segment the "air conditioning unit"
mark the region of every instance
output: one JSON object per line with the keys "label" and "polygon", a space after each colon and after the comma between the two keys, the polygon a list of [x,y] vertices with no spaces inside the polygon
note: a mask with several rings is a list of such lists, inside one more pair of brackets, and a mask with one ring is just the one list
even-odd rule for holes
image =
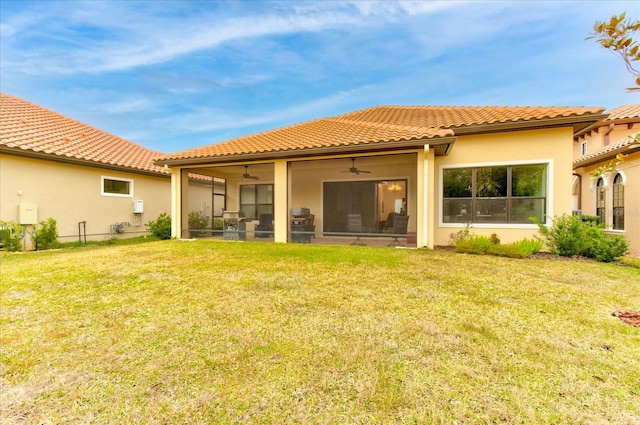
{"label": "air conditioning unit", "polygon": [[144,207],[143,200],[134,200],[133,203],[133,213],[136,214],[142,214],[144,209]]}
{"label": "air conditioning unit", "polygon": [[572,210],[572,215],[575,216],[582,216],[582,211],[580,210]]}

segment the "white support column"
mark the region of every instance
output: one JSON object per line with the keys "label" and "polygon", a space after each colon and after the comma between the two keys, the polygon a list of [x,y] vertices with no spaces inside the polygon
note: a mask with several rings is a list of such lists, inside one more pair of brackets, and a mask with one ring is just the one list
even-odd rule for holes
{"label": "white support column", "polygon": [[425,195],[426,188],[425,173],[425,158],[423,153],[420,152],[417,154],[416,167],[416,244],[417,248],[423,248],[425,245],[427,233],[426,220]]}
{"label": "white support column", "polygon": [[288,162],[285,160],[278,160],[274,162],[274,242],[286,243],[288,235],[288,194],[289,190],[288,177]]}
{"label": "white support column", "polygon": [[422,154],[417,154],[417,183],[416,187],[417,193],[417,220],[416,243],[418,248],[426,247],[430,248],[434,248],[434,238],[436,218],[435,215],[435,160],[434,151],[429,145],[425,145]]}
{"label": "white support column", "polygon": [[182,219],[181,214],[182,185],[181,182],[181,168],[171,168],[171,218],[172,216],[171,235],[172,238],[180,238],[180,224]]}
{"label": "white support column", "polygon": [[426,184],[425,199],[426,207],[427,231],[426,246],[433,250],[435,243],[436,213],[436,204],[438,197],[436,190],[436,183],[435,158],[435,150],[430,148],[427,144],[425,147],[425,159],[426,167],[425,174]]}

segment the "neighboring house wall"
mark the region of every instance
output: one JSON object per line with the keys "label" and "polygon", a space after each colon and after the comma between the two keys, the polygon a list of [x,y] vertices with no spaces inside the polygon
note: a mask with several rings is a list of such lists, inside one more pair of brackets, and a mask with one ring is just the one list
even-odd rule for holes
{"label": "neighboring house wall", "polygon": [[[450,233],[466,226],[462,224],[442,224],[442,174],[444,168],[461,167],[523,164],[547,164],[547,214],[553,216],[571,212],[571,199],[572,127],[556,129],[499,133],[471,136],[460,136],[448,156],[436,158],[437,172],[437,192],[434,197],[438,203],[438,224],[435,237],[435,245],[447,245]],[[530,238],[539,232],[535,224],[507,224],[473,223],[473,233],[487,235],[495,232],[503,242],[512,242],[526,237]]]}
{"label": "neighboring house wall", "polygon": [[[603,174],[605,198],[605,224],[607,228],[607,233],[621,235],[625,237],[629,243],[631,252],[636,255],[640,255],[640,152],[629,154],[627,159],[616,167],[617,170]],[[597,179],[591,177],[591,172],[605,162],[601,162],[582,169],[582,188],[581,192],[582,200],[582,215],[596,215],[597,187]],[[613,184],[615,177],[619,172],[622,176],[624,181],[624,230],[613,230]]]}
{"label": "neighboring house wall", "polygon": [[[126,237],[147,233],[145,223],[155,219],[161,213],[170,211],[170,176],[154,176],[31,158],[5,154],[0,157],[0,191],[2,198],[0,209],[0,219],[6,221],[18,221],[18,208],[21,203],[33,204],[37,206],[37,220],[42,221],[50,217],[56,219],[61,242],[78,241],[78,222],[86,221],[87,240],[103,240],[113,236]],[[101,194],[102,176],[120,179],[129,179],[133,181],[133,196],[106,196]],[[133,200],[143,200],[143,214],[133,214]],[[124,234],[116,234],[113,225],[124,222],[130,225],[124,225]]]}

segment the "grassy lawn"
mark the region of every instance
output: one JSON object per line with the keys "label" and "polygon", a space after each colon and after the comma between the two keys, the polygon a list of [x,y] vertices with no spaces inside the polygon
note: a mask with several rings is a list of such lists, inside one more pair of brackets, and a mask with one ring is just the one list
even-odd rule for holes
{"label": "grassy lawn", "polygon": [[170,424],[184,423],[251,424],[311,423],[315,424],[424,423],[551,423],[640,424],[640,329],[624,324],[610,313],[620,309],[640,309],[640,268],[587,261],[520,260],[425,250],[198,241],[165,241],[131,245],[97,247],[1,256],[0,327],[0,423],[39,424],[43,423]]}

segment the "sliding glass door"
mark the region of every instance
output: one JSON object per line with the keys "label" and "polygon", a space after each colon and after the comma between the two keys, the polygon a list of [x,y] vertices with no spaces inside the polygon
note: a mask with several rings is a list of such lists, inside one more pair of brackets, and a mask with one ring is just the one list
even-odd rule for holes
{"label": "sliding glass door", "polygon": [[386,219],[390,212],[402,213],[406,214],[406,201],[407,197],[406,190],[407,184],[406,180],[387,180],[383,181],[361,181],[339,182],[325,182],[323,186],[323,232],[347,232],[347,214],[361,214],[363,233],[376,233],[381,231],[381,222]]}

